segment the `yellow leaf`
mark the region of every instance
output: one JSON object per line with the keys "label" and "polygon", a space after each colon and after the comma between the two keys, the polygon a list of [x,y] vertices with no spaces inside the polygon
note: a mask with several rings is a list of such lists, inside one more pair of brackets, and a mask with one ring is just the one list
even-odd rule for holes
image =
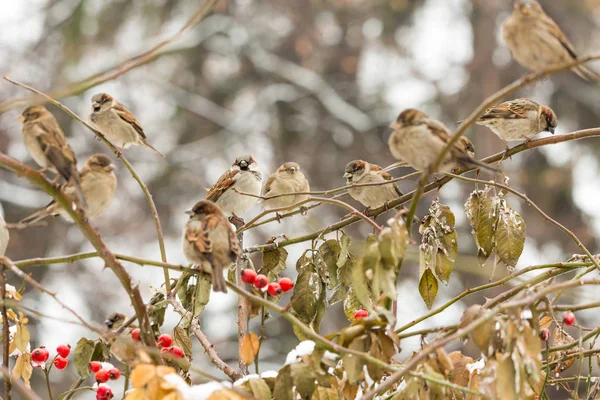
{"label": "yellow leaf", "polygon": [[30,339],[30,335],[26,327],[21,323],[19,323],[13,340],[17,349],[18,349],[23,353],[27,351],[27,347]]}
{"label": "yellow leaf", "polygon": [[12,309],[8,309],[7,311],[7,315],[9,319],[12,319],[16,321],[18,320],[18,318],[16,314]]}
{"label": "yellow leaf", "polygon": [[125,398],[125,400],[145,400],[147,399],[147,395],[145,390],[141,389],[136,389],[130,392],[129,392]]}
{"label": "yellow leaf", "polygon": [[245,335],[244,339],[243,339],[241,351],[240,355],[242,360],[246,365],[250,365],[254,362],[255,358],[258,353],[260,344],[257,335],[253,333]]}
{"label": "yellow leaf", "polygon": [[12,371],[12,375],[18,378],[22,378],[26,386],[30,388],[30,380],[32,373],[33,369],[31,365],[30,354],[28,353],[23,353],[18,356],[14,367]]}
{"label": "yellow leaf", "polygon": [[138,388],[142,388],[148,384],[155,376],[155,369],[156,367],[150,364],[138,364],[134,369],[131,374],[130,378],[132,383],[134,387]]}
{"label": "yellow leaf", "polygon": [[244,400],[244,397],[233,391],[228,389],[223,389],[214,392],[209,396],[208,400]]}
{"label": "yellow leaf", "polygon": [[542,318],[539,323],[540,326],[540,330],[545,328],[549,328],[553,321],[552,317],[546,316]]}

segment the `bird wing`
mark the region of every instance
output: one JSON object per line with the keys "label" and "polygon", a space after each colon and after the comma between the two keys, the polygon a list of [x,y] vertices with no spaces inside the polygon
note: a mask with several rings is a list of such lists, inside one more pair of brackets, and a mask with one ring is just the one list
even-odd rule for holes
{"label": "bird wing", "polygon": [[517,99],[517,100],[505,102],[486,110],[485,114],[480,117],[481,120],[500,118],[513,119],[528,119],[528,112],[532,111],[536,111],[540,108],[538,104],[528,99]]}
{"label": "bird wing", "polygon": [[[386,172],[385,172],[381,166],[373,164],[371,164],[371,171],[377,172],[383,179],[389,181],[393,180],[393,176]],[[398,196],[402,196],[403,194],[400,190],[400,189],[396,182],[394,182],[393,185],[395,190],[398,195]]]}
{"label": "bird wing", "polygon": [[131,125],[137,132],[142,138],[146,139],[146,136],[141,125],[137,119],[133,115],[129,109],[120,103],[116,103],[113,108],[118,115],[122,119]]}
{"label": "bird wing", "polygon": [[268,196],[272,188],[272,186],[276,178],[276,174],[274,173],[268,178],[263,188],[263,196]]}
{"label": "bird wing", "polygon": [[193,245],[195,251],[203,255],[209,254],[213,252],[213,246],[212,242],[210,238],[210,231],[214,228],[215,222],[215,218],[211,217],[207,217],[206,219],[202,220],[202,222],[199,226],[193,227],[188,227],[186,234],[186,239],[189,243]]}
{"label": "bird wing", "polygon": [[60,127],[50,121],[40,121],[36,123],[37,125],[39,134],[36,137],[41,148],[48,160],[65,179],[68,181],[75,170],[77,161],[74,152],[68,144]]}
{"label": "bird wing", "polygon": [[215,184],[209,190],[206,196],[206,200],[217,201],[222,194],[227,190],[231,188],[237,179],[237,174],[241,171],[237,170],[229,170],[222,174],[221,176]]}
{"label": "bird wing", "polygon": [[545,31],[549,33],[557,39],[560,43],[567,51],[573,59],[577,59],[576,51],[574,46],[566,36],[561,29],[552,18],[545,14],[541,19],[540,23],[545,26]]}

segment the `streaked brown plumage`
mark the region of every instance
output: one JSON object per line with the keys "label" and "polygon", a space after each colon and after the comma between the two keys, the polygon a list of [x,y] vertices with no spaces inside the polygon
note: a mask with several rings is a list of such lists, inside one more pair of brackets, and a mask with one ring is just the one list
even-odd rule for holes
{"label": "streaked brown plumage", "polygon": [[190,217],[184,228],[182,241],[184,254],[189,262],[200,267],[207,272],[211,272],[213,291],[227,292],[222,271],[231,265],[241,253],[238,239],[226,218],[217,204],[208,200],[200,200],[191,210],[186,212]]}
{"label": "streaked brown plumage", "polygon": [[[395,122],[390,125],[393,130],[388,142],[390,150],[396,159],[404,161],[417,170],[422,171],[430,170],[442,150],[446,146],[453,134],[443,123],[431,118],[425,113],[415,109],[407,109],[400,113]],[[481,167],[493,171],[498,171],[494,168],[474,159],[474,148],[471,142],[462,135],[446,154],[441,162],[437,171],[429,172],[448,172],[456,168]]]}
{"label": "streaked brown plumage", "polygon": [[[552,67],[556,67],[574,62],[578,57],[573,45],[560,28],[544,11],[537,0],[515,0],[512,14],[503,22],[503,38],[516,61],[522,66],[534,72],[540,72]],[[594,81],[600,80],[600,76],[582,64],[571,69],[585,80]]]}
{"label": "streaked brown plumage", "polygon": [[[81,187],[88,206],[86,210],[86,217],[92,219],[102,214],[111,205],[115,192],[117,183],[117,179],[114,173],[115,166],[107,155],[102,154],[98,154],[89,158],[79,174],[81,178]],[[49,216],[61,216],[70,222],[71,219],[67,212],[60,204],[53,200],[47,206],[24,219],[18,223],[26,226],[37,222]],[[61,186],[61,190],[72,200],[77,196],[71,180],[65,184]]]}
{"label": "streaked brown plumage", "polygon": [[[262,195],[266,197],[285,194],[304,192],[309,192],[310,188],[309,184],[298,164],[294,162],[287,162],[280,166],[267,180],[263,188]],[[261,205],[263,209],[267,209],[287,207],[306,199],[309,195],[289,195],[261,201]]]}
{"label": "streaked brown plumage", "polygon": [[31,106],[24,110],[20,118],[23,123],[22,131],[26,148],[36,163],[45,170],[50,170],[58,173],[67,181],[72,181],[78,196],[78,203],[85,209],[87,206],[81,187],[80,176],[77,170],[77,161],[73,151],[67,142],[63,132],[54,116],[44,106]]}
{"label": "streaked brown plumage", "polygon": [[[364,206],[371,209],[376,209],[397,198],[403,195],[396,183],[389,183],[380,185],[349,188],[348,193],[352,198],[358,201]],[[355,160],[348,163],[345,168],[345,173],[343,177],[347,179],[347,184],[357,184],[378,183],[393,180],[392,176],[386,172],[379,166],[363,160]]]}

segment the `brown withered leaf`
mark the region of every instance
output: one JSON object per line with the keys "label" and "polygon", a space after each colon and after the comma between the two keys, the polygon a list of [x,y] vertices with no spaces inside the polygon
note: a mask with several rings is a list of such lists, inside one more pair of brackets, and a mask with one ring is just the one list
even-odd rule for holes
{"label": "brown withered leaf", "polygon": [[547,328],[549,329],[551,324],[552,324],[553,320],[552,318],[548,316],[544,316],[539,322],[539,330]]}
{"label": "brown withered leaf", "polygon": [[250,365],[254,362],[255,358],[258,353],[260,344],[258,336],[254,333],[249,333],[244,336],[241,349],[240,356],[242,360],[246,365]]}
{"label": "brown withered leaf", "polygon": [[464,355],[459,351],[455,351],[448,354],[448,356],[454,367],[448,379],[453,383],[464,387],[468,386],[470,377],[470,373],[466,367],[467,364],[471,364],[475,361],[472,358]]}
{"label": "brown withered leaf", "polygon": [[[561,359],[554,368],[554,372],[558,374],[569,368],[574,362],[577,354],[580,350],[579,346],[576,346],[567,350],[552,352],[549,358],[550,363]],[[552,347],[559,347],[573,343],[576,340],[560,327],[556,327],[553,332],[552,336],[553,340]],[[571,354],[573,357],[562,360],[566,357]]]}

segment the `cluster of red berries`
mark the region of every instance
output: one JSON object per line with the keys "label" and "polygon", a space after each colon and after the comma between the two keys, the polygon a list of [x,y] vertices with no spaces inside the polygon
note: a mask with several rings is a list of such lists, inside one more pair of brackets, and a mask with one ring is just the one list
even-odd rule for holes
{"label": "cluster of red berries", "polygon": [[97,361],[91,361],[88,366],[88,370],[96,375],[94,377],[98,385],[96,393],[96,400],[109,400],[113,398],[113,393],[111,388],[107,385],[104,384],[110,380],[118,380],[121,374],[120,370],[109,363],[104,363]]}
{"label": "cluster of red berries", "polygon": [[254,285],[257,289],[262,289],[267,286],[267,292],[272,296],[278,296],[292,289],[294,285],[293,281],[289,278],[285,277],[284,278],[280,278],[278,282],[273,282],[269,283],[268,279],[265,275],[261,274],[257,274],[254,270],[250,269],[244,269],[241,273],[241,279],[244,283]]}
{"label": "cluster of red berries", "polygon": [[354,319],[360,319],[368,317],[369,314],[367,310],[363,309],[359,309],[361,310],[357,310],[354,315]]}
{"label": "cluster of red berries", "polygon": [[[173,341],[171,335],[167,334],[163,334],[159,336],[157,343],[161,349],[161,353],[170,353],[173,357],[178,358],[182,358],[185,356],[184,352],[180,347],[172,345]],[[140,329],[136,328],[131,332],[131,336],[134,341],[141,341],[140,334]]]}
{"label": "cluster of red berries", "polygon": [[[70,353],[71,348],[69,344],[64,344],[58,346],[56,350],[57,354],[52,362],[55,368],[59,370],[66,368],[69,362],[67,359]],[[47,361],[49,357],[49,352],[44,346],[40,346],[32,351],[31,355],[31,359],[34,364],[33,367],[41,367],[43,363]]]}

